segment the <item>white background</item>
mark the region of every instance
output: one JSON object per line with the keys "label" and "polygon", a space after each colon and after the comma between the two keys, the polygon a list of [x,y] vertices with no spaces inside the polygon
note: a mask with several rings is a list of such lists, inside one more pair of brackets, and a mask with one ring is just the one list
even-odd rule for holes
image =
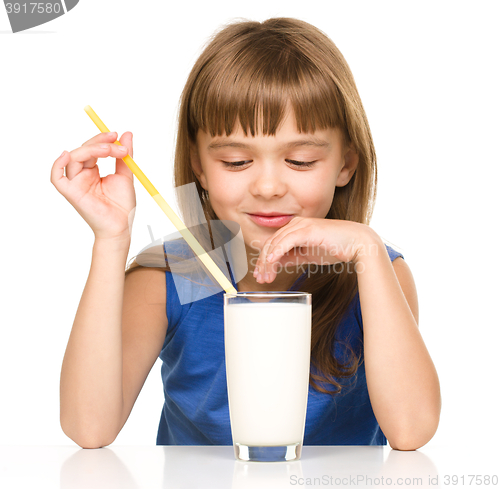
{"label": "white background", "polygon": [[[222,24],[238,17],[257,21],[276,16],[303,18],[324,31],[336,44],[350,65],[370,123],[379,162],[379,187],[372,227],[390,244],[402,251],[415,279],[419,295],[421,332],[440,375],[443,403],[440,427],[427,448],[461,445],[472,453],[476,445],[496,447],[498,436],[498,290],[497,189],[499,178],[499,9],[496,1],[457,2],[327,1],[292,3],[288,1],[216,2],[180,2],[115,0],[83,0],[70,12],[54,21],[13,35],[5,11],[0,4],[0,140],[1,144],[2,278],[0,348],[0,445],[72,445],[59,426],[59,375],[66,344],[89,269],[93,239],[92,230],[50,182],[50,167],[63,150],[73,150],[98,132],[82,108],[89,103],[112,131],[134,133],[134,159],[175,210],[172,175],[177,105],[187,76],[208,37]],[[148,378],[129,419],[114,445],[154,445],[163,399],[159,361]],[[176,230],[136,179],[137,207],[130,258],[150,242],[148,223],[156,238]],[[114,172],[114,159],[100,162],[102,175]]]}

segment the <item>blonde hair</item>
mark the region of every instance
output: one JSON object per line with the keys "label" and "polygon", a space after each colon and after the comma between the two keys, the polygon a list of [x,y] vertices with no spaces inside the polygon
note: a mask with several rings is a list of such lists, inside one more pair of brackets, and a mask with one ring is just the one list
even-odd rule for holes
{"label": "blonde hair", "polygon": [[[208,193],[201,185],[191,167],[190,148],[195,141],[199,129],[212,135],[230,135],[238,121],[246,135],[251,134],[275,135],[289,102],[293,108],[299,132],[313,132],[318,129],[339,128],[345,145],[351,146],[358,154],[359,160],[356,171],[347,185],[336,188],[331,208],[325,218],[347,220],[369,224],[376,195],[377,171],[375,150],[367,118],[351,72],[346,61],[334,43],[319,29],[301,20],[290,18],[272,18],[263,22],[249,21],[237,21],[223,27],[212,36],[190,73],[181,97],[174,169],[174,185],[178,187],[194,182],[208,223],[219,219],[211,207]],[[319,391],[334,394],[343,388],[337,379],[348,378],[356,373],[362,353],[357,354],[348,343],[344,345],[348,355],[345,361],[334,356],[334,342],[340,344],[335,335],[337,327],[357,293],[357,275],[345,267],[339,272],[332,266],[321,266],[312,271],[310,267],[306,276],[294,289],[313,293],[313,321],[311,355],[311,384]],[[188,214],[190,202],[178,201],[181,214]]]}

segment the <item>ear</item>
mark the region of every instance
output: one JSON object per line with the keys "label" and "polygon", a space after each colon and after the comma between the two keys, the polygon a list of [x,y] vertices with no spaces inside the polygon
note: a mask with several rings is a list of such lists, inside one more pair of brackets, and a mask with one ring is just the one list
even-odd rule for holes
{"label": "ear", "polygon": [[359,160],[359,156],[353,147],[348,147],[344,152],[343,160],[344,164],[337,178],[336,187],[342,187],[347,185],[355,172],[357,168]]}
{"label": "ear", "polygon": [[206,178],[202,167],[200,158],[198,150],[195,143],[190,142],[190,153],[191,167],[202,187],[207,190]]}

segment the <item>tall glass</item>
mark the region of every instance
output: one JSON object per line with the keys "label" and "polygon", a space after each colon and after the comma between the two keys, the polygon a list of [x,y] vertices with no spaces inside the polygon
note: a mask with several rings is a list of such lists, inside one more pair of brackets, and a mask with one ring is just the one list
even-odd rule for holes
{"label": "tall glass", "polygon": [[231,428],[236,458],[245,461],[285,461],[300,459],[304,432],[309,380],[312,306],[311,293],[287,291],[283,292],[239,292],[235,294],[224,294],[225,357]]}

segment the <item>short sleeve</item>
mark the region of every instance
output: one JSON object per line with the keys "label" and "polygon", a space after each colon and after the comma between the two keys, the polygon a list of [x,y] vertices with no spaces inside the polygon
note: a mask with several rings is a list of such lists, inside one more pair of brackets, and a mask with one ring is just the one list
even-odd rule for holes
{"label": "short sleeve", "polygon": [[395,260],[398,257],[404,258],[403,254],[395,250],[386,244],[385,245],[387,252],[391,260],[391,262]]}

